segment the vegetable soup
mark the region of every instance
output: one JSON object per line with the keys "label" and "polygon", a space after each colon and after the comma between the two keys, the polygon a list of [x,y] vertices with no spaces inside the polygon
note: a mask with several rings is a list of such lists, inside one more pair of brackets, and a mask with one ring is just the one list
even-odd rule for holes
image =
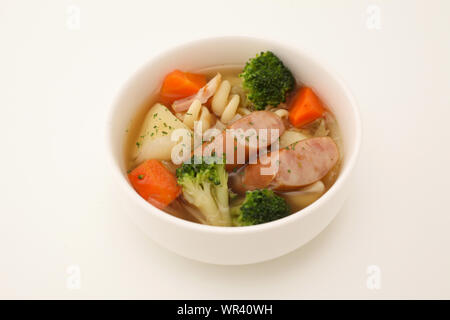
{"label": "vegetable soup", "polygon": [[342,144],[338,125],[334,116],[313,89],[295,79],[291,72],[274,53],[267,51],[259,54],[240,65],[220,65],[192,71],[174,70],[161,79],[161,86],[140,109],[131,122],[127,131],[125,154],[129,180],[136,192],[152,205],[174,216],[193,222],[217,226],[247,226],[270,222],[299,211],[317,200],[331,187],[338,177],[342,156]]}

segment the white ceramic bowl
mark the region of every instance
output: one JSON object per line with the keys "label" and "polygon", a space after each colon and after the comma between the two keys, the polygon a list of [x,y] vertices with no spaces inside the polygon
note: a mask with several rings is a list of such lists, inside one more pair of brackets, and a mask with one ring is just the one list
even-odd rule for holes
{"label": "white ceramic bowl", "polygon": [[[355,101],[347,88],[330,69],[300,50],[272,41],[249,37],[220,37],[200,40],[181,45],[154,57],[129,79],[114,103],[108,120],[107,143],[112,164],[111,168],[125,210],[129,213],[136,224],[149,236],[163,246],[183,256],[208,263],[234,265],[255,263],[275,258],[290,252],[311,240],[327,226],[341,208],[348,194],[351,175],[359,152],[361,137],[361,127],[359,114]],[[285,218],[269,223],[247,227],[216,227],[193,223],[172,216],[152,206],[137,194],[127,180],[124,158],[124,147],[125,131],[130,121],[142,104],[159,85],[166,74],[174,69],[191,70],[222,64],[242,64],[258,53],[270,49],[290,68],[297,80],[312,87],[335,115],[340,126],[344,144],[344,155],[341,173],[334,185],[318,200],[306,208]]]}

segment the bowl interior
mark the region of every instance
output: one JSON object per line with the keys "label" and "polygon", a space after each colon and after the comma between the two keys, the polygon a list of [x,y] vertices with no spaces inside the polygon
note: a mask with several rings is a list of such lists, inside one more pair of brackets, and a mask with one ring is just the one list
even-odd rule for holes
{"label": "bowl interior", "polygon": [[138,110],[159,87],[165,75],[174,69],[179,69],[188,71],[213,66],[225,64],[243,64],[251,57],[262,51],[272,50],[283,61],[292,72],[297,80],[313,88],[336,117],[340,128],[343,141],[344,153],[340,177],[349,170],[349,165],[354,162],[359,144],[360,137],[359,118],[355,104],[350,94],[340,80],[325,67],[300,50],[270,41],[259,39],[243,37],[224,37],[201,40],[182,45],[157,56],[145,65],[127,82],[117,98],[112,111],[108,131],[108,136],[115,169],[123,176],[123,181],[131,187],[127,180],[124,157],[125,131]]}

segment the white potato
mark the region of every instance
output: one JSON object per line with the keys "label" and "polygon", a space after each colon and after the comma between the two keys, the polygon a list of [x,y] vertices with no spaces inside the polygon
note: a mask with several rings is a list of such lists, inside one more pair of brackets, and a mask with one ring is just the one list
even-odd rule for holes
{"label": "white potato", "polygon": [[181,122],[168,108],[157,102],[148,112],[143,123],[137,140],[134,155],[136,165],[148,159],[171,160],[171,149],[179,142],[175,141],[171,141],[171,134],[176,129],[187,129],[190,134],[191,132],[188,127]]}

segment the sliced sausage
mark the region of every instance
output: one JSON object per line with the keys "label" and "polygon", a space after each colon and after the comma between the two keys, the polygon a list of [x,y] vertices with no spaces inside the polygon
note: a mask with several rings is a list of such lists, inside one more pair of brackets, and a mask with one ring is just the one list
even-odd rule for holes
{"label": "sliced sausage", "polygon": [[[255,111],[244,117],[232,123],[228,128],[236,130],[242,129],[244,131],[255,129],[258,133],[260,129],[265,129],[269,130],[267,140],[268,138],[268,146],[280,137],[284,133],[285,127],[283,122],[279,116],[273,112],[267,111]],[[278,135],[276,135],[274,131],[270,130],[278,130]]]}
{"label": "sliced sausage", "polygon": [[[242,182],[246,190],[251,190],[265,188],[269,188],[277,190],[290,190],[311,184],[323,178],[328,172],[337,162],[339,158],[339,151],[334,141],[329,137],[316,137],[303,140],[293,144],[279,151],[273,152],[269,155],[272,161],[276,161],[278,164],[272,164],[273,169],[270,174],[263,174],[262,169],[268,170],[271,165],[271,162],[265,164],[261,163],[261,158],[257,164],[251,164],[246,167],[242,178]],[[275,160],[278,154],[278,161]]]}
{"label": "sliced sausage", "polygon": [[[233,139],[233,135],[222,132],[221,137],[213,140],[215,141],[203,145],[203,154],[208,155],[213,149],[213,144],[221,140],[223,144],[222,147],[223,152],[228,155],[227,164],[227,170],[230,171],[245,164],[246,163],[237,163],[243,161],[238,161],[237,154],[242,148],[245,150],[245,155],[244,162],[248,162],[250,157],[256,156],[259,146],[258,139],[262,139],[263,143],[269,146],[281,136],[285,132],[285,127],[280,117],[269,111],[256,111],[232,123],[227,129],[231,129],[238,133],[240,129],[244,132],[249,132],[250,134],[249,138],[239,137],[232,142],[227,144],[227,140]],[[260,129],[266,129],[267,132],[266,136],[260,135]],[[256,135],[253,141],[251,135],[251,129],[254,129]],[[230,158],[234,153],[234,159]],[[256,142],[254,145],[251,141]],[[279,130],[277,132],[273,130]]]}

